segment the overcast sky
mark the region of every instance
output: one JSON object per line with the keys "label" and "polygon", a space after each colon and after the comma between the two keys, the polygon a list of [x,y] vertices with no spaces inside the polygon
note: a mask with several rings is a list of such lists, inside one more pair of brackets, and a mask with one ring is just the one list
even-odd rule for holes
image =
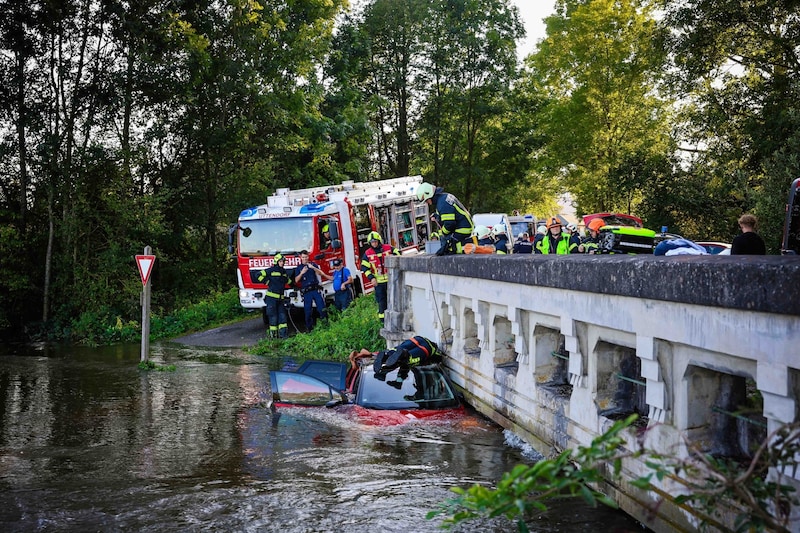
{"label": "overcast sky", "polygon": [[545,27],[542,19],[552,14],[554,10],[555,0],[510,0],[512,4],[516,5],[518,8],[527,33],[526,39],[520,43],[519,52],[519,57],[524,57],[532,52],[538,40],[542,39],[545,35]]}

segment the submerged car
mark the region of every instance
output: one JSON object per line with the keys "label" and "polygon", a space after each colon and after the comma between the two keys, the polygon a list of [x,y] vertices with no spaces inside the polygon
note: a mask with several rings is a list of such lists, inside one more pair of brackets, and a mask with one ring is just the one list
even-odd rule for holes
{"label": "submerged car", "polygon": [[395,425],[418,419],[447,420],[462,416],[465,412],[461,397],[441,366],[437,364],[411,367],[405,379],[398,379],[398,373],[405,373],[399,368],[376,375],[372,364],[373,358],[360,358],[355,368],[346,363],[327,361],[307,361],[295,371],[270,371],[273,408],[290,407],[322,407],[335,408],[353,416],[361,423],[373,425]]}

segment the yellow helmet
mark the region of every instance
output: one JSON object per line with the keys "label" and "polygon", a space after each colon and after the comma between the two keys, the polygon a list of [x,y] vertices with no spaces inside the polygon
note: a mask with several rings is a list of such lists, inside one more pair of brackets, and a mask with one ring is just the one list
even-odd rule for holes
{"label": "yellow helmet", "polygon": [[282,254],[278,253],[274,256],[274,262],[276,263],[280,261],[285,259],[285,258]]}
{"label": "yellow helmet", "polygon": [[380,234],[376,231],[373,231],[369,233],[368,238],[368,242],[375,240],[382,242],[382,238]]}

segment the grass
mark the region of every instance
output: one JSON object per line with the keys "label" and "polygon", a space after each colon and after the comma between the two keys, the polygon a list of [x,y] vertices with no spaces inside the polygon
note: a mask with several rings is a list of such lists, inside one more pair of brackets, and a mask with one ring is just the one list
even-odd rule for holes
{"label": "grass", "polygon": [[276,355],[289,354],[300,359],[320,359],[342,361],[347,361],[350,352],[364,348],[370,351],[376,351],[385,348],[385,341],[380,335],[381,323],[377,317],[377,305],[372,295],[357,298],[345,311],[340,313],[334,308],[328,308],[329,319],[318,322],[316,327],[310,333],[300,333],[287,339],[265,339],[251,349],[252,353],[259,355]]}

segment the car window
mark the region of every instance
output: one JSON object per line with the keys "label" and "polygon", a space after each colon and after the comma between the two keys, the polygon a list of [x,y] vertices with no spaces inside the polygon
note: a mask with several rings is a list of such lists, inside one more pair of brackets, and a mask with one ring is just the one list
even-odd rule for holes
{"label": "car window", "polygon": [[389,372],[383,381],[375,378],[373,370],[368,367],[363,368],[361,383],[356,401],[361,406],[374,409],[385,409],[414,408],[431,409],[452,408],[457,407],[461,404],[439,366],[413,367],[407,378],[397,387],[392,386],[397,380],[398,369]]}
{"label": "car window", "polygon": [[295,372],[271,371],[270,376],[273,397],[273,401],[277,403],[284,403],[308,406],[323,406],[334,398],[334,393],[339,400],[340,395],[334,392],[329,385],[311,376]]}

